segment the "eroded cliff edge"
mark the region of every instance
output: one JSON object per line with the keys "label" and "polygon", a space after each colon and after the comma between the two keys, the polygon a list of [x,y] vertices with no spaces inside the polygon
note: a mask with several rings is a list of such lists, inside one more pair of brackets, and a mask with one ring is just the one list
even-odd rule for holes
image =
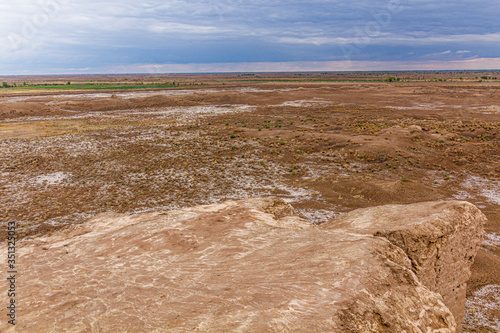
{"label": "eroded cliff edge", "polygon": [[323,225],[315,226],[293,215],[293,208],[276,197],[229,202],[160,213],[147,213],[136,215],[102,214],[82,224],[51,236],[25,241],[20,244],[21,272],[19,287],[23,294],[16,328],[1,328],[19,332],[153,332],[219,331],[370,332],[455,332],[463,316],[466,283],[474,257],[483,235],[482,226],[486,218],[476,207],[466,202],[451,201],[375,207],[353,211]]}

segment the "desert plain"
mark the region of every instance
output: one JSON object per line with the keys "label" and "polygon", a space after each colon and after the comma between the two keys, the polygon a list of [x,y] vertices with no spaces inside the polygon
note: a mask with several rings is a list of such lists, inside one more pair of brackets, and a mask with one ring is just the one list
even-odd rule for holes
{"label": "desert plain", "polygon": [[274,196],[293,204],[298,215],[315,224],[324,223],[338,215],[360,208],[389,204],[403,204],[441,200],[466,200],[477,206],[488,218],[485,238],[476,258],[468,286],[464,332],[493,332],[500,327],[500,83],[496,78],[499,72],[459,72],[336,73],[143,75],[130,75],[0,78],[14,88],[0,88],[0,220],[4,226],[9,220],[18,222],[20,238],[31,238],[59,232],[103,212],[130,213],[161,211],[247,198]]}

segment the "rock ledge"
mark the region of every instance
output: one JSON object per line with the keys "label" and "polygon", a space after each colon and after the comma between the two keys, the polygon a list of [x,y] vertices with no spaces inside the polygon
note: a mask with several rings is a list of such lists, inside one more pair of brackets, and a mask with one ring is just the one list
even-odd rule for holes
{"label": "rock ledge", "polygon": [[146,213],[133,216],[107,213],[54,235],[20,242],[19,290],[23,291],[16,328],[0,325],[0,331],[15,332],[155,332],[220,331],[263,332],[456,332],[463,317],[466,285],[474,257],[482,238],[485,217],[476,207],[466,202],[452,201],[383,206],[357,210],[319,226],[315,226],[294,215],[292,206],[277,198],[243,200],[160,213]]}

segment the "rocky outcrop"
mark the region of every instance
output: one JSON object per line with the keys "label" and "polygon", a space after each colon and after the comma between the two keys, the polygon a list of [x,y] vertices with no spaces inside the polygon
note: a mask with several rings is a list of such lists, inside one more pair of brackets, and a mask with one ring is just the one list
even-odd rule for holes
{"label": "rocky outcrop", "polygon": [[451,307],[453,296],[461,299],[460,292],[451,287],[465,285],[469,267],[481,236],[484,217],[478,209],[465,202],[439,202],[400,206],[385,206],[354,211],[324,225],[315,226],[293,215],[293,208],[278,198],[264,198],[196,207],[175,211],[134,215],[104,214],[51,236],[24,241],[19,246],[22,275],[18,284],[23,296],[16,327],[7,327],[5,321],[0,322],[0,331],[33,332],[179,332],[203,331],[278,332],[456,332],[460,312]]}
{"label": "rocky outcrop", "polygon": [[417,276],[420,282],[428,288],[442,295],[445,303],[452,312],[456,320],[459,332],[465,312],[466,289],[470,274],[470,269],[473,263],[476,253],[484,235],[483,225],[485,218],[474,205],[464,202],[447,202],[419,203],[410,205],[389,205],[357,210],[341,216],[333,224],[328,224],[325,228],[335,228],[341,226],[360,234],[369,234],[385,238],[405,252],[411,261],[413,271]]}

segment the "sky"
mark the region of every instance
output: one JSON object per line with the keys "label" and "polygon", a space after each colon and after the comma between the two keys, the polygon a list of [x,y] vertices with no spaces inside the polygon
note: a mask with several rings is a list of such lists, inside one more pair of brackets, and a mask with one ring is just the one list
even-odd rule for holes
{"label": "sky", "polygon": [[122,73],[258,72],[373,70],[427,70],[500,69],[500,0],[323,0],[296,1],[250,0],[165,0],[119,0],[17,0],[0,2],[0,75]]}

